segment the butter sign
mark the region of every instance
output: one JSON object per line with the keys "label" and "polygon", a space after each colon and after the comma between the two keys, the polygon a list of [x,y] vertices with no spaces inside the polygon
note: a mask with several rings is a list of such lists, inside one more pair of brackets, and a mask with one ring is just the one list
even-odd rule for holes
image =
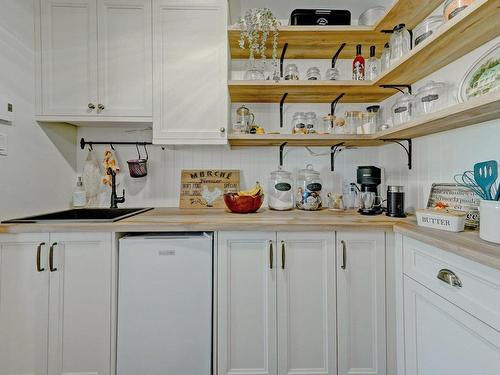
{"label": "butter sign", "polygon": [[181,170],[181,177],[180,201],[179,208],[224,208],[223,194],[227,192],[235,192],[240,190],[240,170],[206,170]]}

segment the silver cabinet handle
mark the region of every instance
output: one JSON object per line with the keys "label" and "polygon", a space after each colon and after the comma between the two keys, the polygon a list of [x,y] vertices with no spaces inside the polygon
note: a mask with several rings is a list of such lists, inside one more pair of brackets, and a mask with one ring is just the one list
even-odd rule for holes
{"label": "silver cabinet handle", "polygon": [[345,241],[342,240],[341,242],[342,246],[342,263],[341,268],[345,270],[346,268],[347,255],[346,252],[346,245]]}
{"label": "silver cabinet handle", "polygon": [[273,241],[269,241],[269,253],[270,269],[273,269],[274,258],[273,249]]}
{"label": "silver cabinet handle", "polygon": [[50,246],[49,255],[49,268],[50,272],[54,272],[57,271],[57,268],[54,267],[54,261],[53,257],[54,253],[54,247],[58,245],[57,241]]}
{"label": "silver cabinet handle", "polygon": [[463,287],[462,286],[462,282],[454,272],[448,269],[441,269],[438,273],[437,278],[442,281],[450,285],[459,288]]}
{"label": "silver cabinet handle", "polygon": [[36,266],[37,272],[41,272],[45,271],[45,268],[42,268],[41,265],[41,251],[43,246],[45,246],[45,242],[41,242],[37,247],[36,264]]}
{"label": "silver cabinet handle", "polygon": [[222,128],[219,128],[219,132],[221,133],[225,133],[226,129],[224,127],[220,127]]}
{"label": "silver cabinet handle", "polygon": [[105,106],[101,104],[98,104],[98,109],[101,111],[105,109]]}
{"label": "silver cabinet handle", "polygon": [[286,253],[286,248],[285,241],[281,241],[282,249],[281,253],[282,261],[282,269],[285,269]]}
{"label": "silver cabinet handle", "polygon": [[94,110],[96,108],[94,104],[93,103],[89,103],[88,106],[89,109]]}

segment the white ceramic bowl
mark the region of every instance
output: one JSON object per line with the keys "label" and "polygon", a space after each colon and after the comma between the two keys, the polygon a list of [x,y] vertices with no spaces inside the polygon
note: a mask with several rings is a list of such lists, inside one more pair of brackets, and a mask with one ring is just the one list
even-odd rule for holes
{"label": "white ceramic bowl", "polygon": [[481,200],[479,209],[480,211],[480,238],[484,240],[500,244],[500,201],[493,201]]}

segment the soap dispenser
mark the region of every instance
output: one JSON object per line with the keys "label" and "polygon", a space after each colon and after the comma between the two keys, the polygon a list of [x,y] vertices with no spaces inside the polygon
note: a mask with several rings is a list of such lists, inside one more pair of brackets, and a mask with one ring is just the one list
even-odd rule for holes
{"label": "soap dispenser", "polygon": [[85,207],[87,203],[86,192],[83,185],[83,181],[82,176],[78,176],[77,179],[77,183],[75,189],[73,193],[73,206],[76,207]]}

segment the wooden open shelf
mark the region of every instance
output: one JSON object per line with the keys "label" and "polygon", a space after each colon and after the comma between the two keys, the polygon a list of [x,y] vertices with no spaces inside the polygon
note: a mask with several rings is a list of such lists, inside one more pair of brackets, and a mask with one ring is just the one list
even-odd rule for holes
{"label": "wooden open shelf", "polygon": [[[355,48],[358,43],[363,45],[365,54],[367,54],[369,46],[375,45],[379,57],[383,47],[389,38],[389,34],[384,34],[380,30],[392,29],[396,24],[404,23],[411,29],[417,25],[435,9],[441,4],[443,0],[398,0],[387,12],[385,16],[374,26],[282,26],[279,30],[278,51],[282,50],[284,43],[289,43],[286,55],[286,59],[331,59],[341,44],[347,43],[339,58],[353,58],[355,54]],[[234,59],[248,58],[248,50],[244,50],[239,47],[240,27],[229,27],[228,31],[231,56]],[[267,51],[271,53],[271,38],[269,38]]]}
{"label": "wooden open shelf", "polygon": [[416,47],[396,65],[379,77],[374,83],[375,85],[401,83],[412,84],[454,61],[489,41],[500,35],[500,0],[476,0],[475,2],[450,21],[446,22],[435,34],[428,38]]}
{"label": "wooden open shelf", "polygon": [[239,134],[231,134],[228,138],[231,147],[263,147],[278,146],[287,141],[287,146],[333,146],[342,142],[347,146],[356,146],[361,147],[382,145],[387,140],[393,140],[412,139],[428,135],[464,127],[500,118],[500,92],[496,92],[489,95],[472,99],[467,102],[454,105],[437,112],[428,115],[422,116],[415,120],[403,125],[369,135],[315,135],[267,134],[261,135]]}
{"label": "wooden open shelf", "polygon": [[369,81],[313,81],[304,80],[300,81],[282,81],[278,82],[270,81],[229,81],[229,90],[232,102],[247,103],[279,103],[285,93],[289,93],[286,99],[286,103],[331,103],[339,94],[346,93],[342,99],[342,103],[368,103],[379,102],[389,97],[394,94],[394,90],[384,89],[374,85]]}

